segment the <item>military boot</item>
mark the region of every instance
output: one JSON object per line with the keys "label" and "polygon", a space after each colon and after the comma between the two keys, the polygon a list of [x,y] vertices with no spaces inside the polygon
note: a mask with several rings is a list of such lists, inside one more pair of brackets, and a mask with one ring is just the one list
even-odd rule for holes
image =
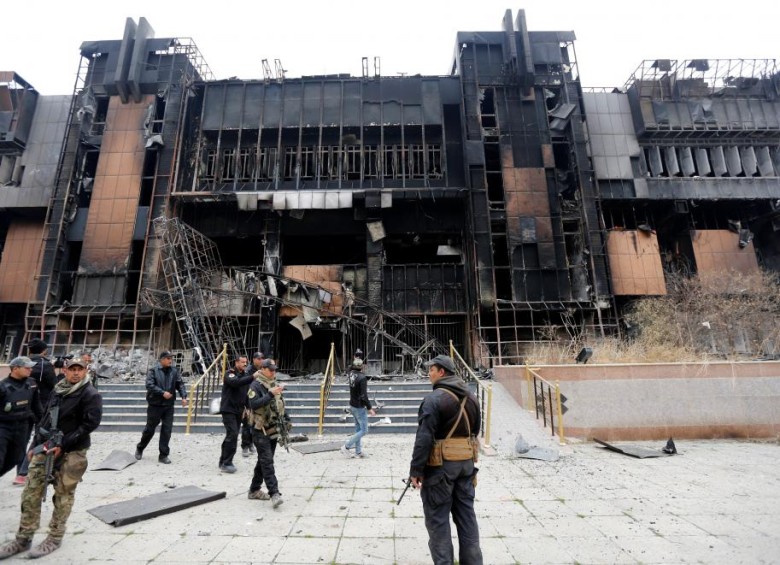
{"label": "military boot", "polygon": [[5,559],[27,550],[31,547],[31,539],[26,539],[17,537],[16,539],[0,546],[0,560]]}
{"label": "military boot", "polygon": [[57,550],[61,545],[61,541],[50,536],[48,536],[43,542],[31,550],[27,558],[34,559],[45,556]]}

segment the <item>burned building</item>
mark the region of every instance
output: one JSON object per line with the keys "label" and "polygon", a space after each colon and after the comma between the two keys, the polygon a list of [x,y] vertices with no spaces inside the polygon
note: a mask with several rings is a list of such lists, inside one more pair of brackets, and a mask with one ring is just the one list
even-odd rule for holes
{"label": "burned building", "polygon": [[594,336],[618,332],[622,306],[632,297],[664,294],[666,273],[778,268],[780,180],[780,76],[772,61],[656,61],[643,63],[623,89],[582,91],[571,31],[528,31],[523,10],[515,18],[507,11],[500,31],[458,32],[451,71],[447,76],[381,76],[378,60],[363,59],[363,75],[287,76],[280,63],[265,62],[257,80],[215,80],[192,40],[156,37],[147,20],[127,21],[122,39],[84,42],[73,97],[41,97],[15,73],[0,73],[0,242],[0,316],[6,355],[18,352],[27,338],[41,335],[59,352],[83,346],[199,349],[206,360],[225,342],[235,351],[264,350],[289,371],[322,371],[332,343],[343,361],[359,346],[375,370],[403,371],[452,343],[471,363],[485,365],[521,362],[526,344],[552,337],[549,329],[563,325]]}

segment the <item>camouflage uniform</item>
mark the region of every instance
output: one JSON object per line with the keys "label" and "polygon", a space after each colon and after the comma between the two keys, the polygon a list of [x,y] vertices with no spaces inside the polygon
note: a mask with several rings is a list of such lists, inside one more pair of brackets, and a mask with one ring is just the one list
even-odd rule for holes
{"label": "camouflage uniform", "polygon": [[[67,452],[55,473],[54,492],[53,500],[54,508],[49,526],[49,536],[60,542],[65,534],[66,524],[74,503],[74,494],[77,486],[86,471],[88,464],[86,455],[87,449]],[[44,468],[45,454],[39,454],[32,457],[27,483],[21,496],[21,516],[17,539],[30,540],[40,525],[41,509],[46,476]]]}

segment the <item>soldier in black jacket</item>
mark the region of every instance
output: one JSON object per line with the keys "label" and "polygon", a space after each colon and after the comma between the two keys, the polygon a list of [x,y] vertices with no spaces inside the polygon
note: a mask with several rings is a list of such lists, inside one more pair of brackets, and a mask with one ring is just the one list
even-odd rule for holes
{"label": "soldier in black jacket", "polygon": [[423,399],[418,414],[418,426],[410,469],[410,479],[415,488],[420,488],[426,525],[429,535],[429,547],[434,564],[452,564],[454,560],[450,526],[450,513],[457,529],[459,544],[459,562],[463,565],[479,565],[483,563],[474,503],[477,469],[474,465],[477,453],[473,450],[480,427],[480,413],[478,400],[457,375],[453,361],[447,355],[439,355],[427,363],[430,380],[434,390]]}
{"label": "soldier in black jacket", "polygon": [[154,435],[156,427],[162,422],[159,443],[159,453],[158,462],[170,465],[169,453],[170,453],[169,443],[173,427],[175,396],[178,391],[183,407],[187,407],[187,393],[179,370],[172,366],[172,355],[168,350],[160,353],[158,366],[149,370],[146,379],[146,398],[148,403],[147,414],[147,422],[135,452],[135,459],[140,460],[145,449]]}
{"label": "soldier in black jacket", "polygon": [[[38,383],[38,394],[41,407],[45,410],[48,404],[51,393],[58,380],[53,364],[48,360],[48,344],[40,339],[36,338],[31,340],[28,344],[29,357],[34,364],[30,376]],[[29,461],[22,454],[17,466],[17,475],[14,481],[14,485],[24,486],[28,472]],[[29,438],[32,426],[26,433]]]}
{"label": "soldier in black jacket", "polygon": [[[46,539],[29,553],[29,558],[36,558],[47,555],[60,547],[66,528],[66,523],[73,506],[75,491],[88,465],[86,454],[91,444],[90,434],[99,426],[102,416],[102,399],[86,377],[86,368],[78,357],[67,362],[64,378],[55,387],[47,410],[44,414],[35,437],[35,444],[42,449],[28,452],[27,457],[31,459],[29,477],[22,495],[20,524],[14,540],[0,547],[0,560],[30,549],[32,539],[40,524],[41,510],[45,488],[52,478],[54,489],[53,503],[54,507]],[[45,460],[49,454],[53,454],[55,465],[53,477],[46,477]],[[62,432],[61,443],[54,442],[54,429]]]}
{"label": "soldier in black jacket", "polygon": [[16,357],[9,362],[10,374],[6,379],[0,381],[0,477],[16,466],[24,458],[31,424],[40,420],[43,412],[39,401],[38,384],[30,375],[35,363],[28,357]]}
{"label": "soldier in black jacket", "polygon": [[233,464],[233,458],[236,453],[239,433],[246,402],[248,389],[254,378],[253,375],[245,372],[248,361],[247,356],[241,355],[235,360],[232,368],[228,370],[224,378],[221,395],[220,412],[226,432],[225,438],[222,443],[218,469],[227,473],[236,473],[236,468]]}

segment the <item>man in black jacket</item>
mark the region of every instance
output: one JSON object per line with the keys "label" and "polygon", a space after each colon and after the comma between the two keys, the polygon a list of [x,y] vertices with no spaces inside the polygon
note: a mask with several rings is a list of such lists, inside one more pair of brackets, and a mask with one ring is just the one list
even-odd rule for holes
{"label": "man in black jacket", "polygon": [[[35,437],[35,445],[41,447],[41,452],[34,454],[32,450],[27,456],[31,459],[29,477],[21,498],[21,519],[15,539],[0,548],[0,560],[30,549],[33,536],[39,527],[45,486],[50,482],[54,485],[53,510],[47,538],[30,552],[29,557],[36,558],[47,555],[59,548],[66,530],[66,523],[73,506],[75,491],[88,465],[86,453],[91,444],[90,434],[99,426],[102,416],[102,399],[86,377],[86,370],[81,359],[76,358],[67,362],[64,378],[55,387],[48,408],[43,417]],[[55,469],[52,477],[46,477],[45,460],[50,453],[55,457]],[[54,442],[54,429],[62,432],[61,443]]]}
{"label": "man in black jacket", "polygon": [[[356,433],[348,438],[346,442],[341,448],[341,452],[348,456],[362,458],[364,457],[361,438],[368,433],[368,414],[373,416],[376,414],[371,405],[367,391],[367,378],[362,371],[363,363],[362,359],[356,356],[353,361],[349,374],[350,400],[350,410],[355,422],[355,429]],[[355,452],[352,456],[349,450],[354,448]]]}
{"label": "man in black jacket", "polygon": [[[38,393],[39,399],[42,409],[46,410],[51,393],[58,380],[53,364],[48,360],[48,344],[44,341],[35,337],[28,344],[29,357],[34,364],[30,376],[38,383]],[[18,486],[23,486],[26,481],[29,463],[26,457],[22,455],[17,466],[17,476],[12,483]],[[27,437],[29,438],[32,427],[27,430]]]}
{"label": "man in black jacket", "polygon": [[140,460],[145,449],[154,435],[156,427],[162,422],[159,443],[159,453],[158,462],[165,464],[171,464],[169,457],[170,450],[169,443],[173,426],[175,396],[178,391],[183,407],[187,407],[187,393],[179,370],[172,366],[172,354],[168,351],[164,351],[160,354],[158,366],[149,370],[146,378],[147,400],[148,404],[147,413],[147,422],[135,452],[135,459]]}
{"label": "man in black jacket", "polygon": [[233,465],[233,458],[236,452],[239,432],[246,403],[248,389],[254,378],[253,375],[245,372],[248,361],[247,356],[241,355],[235,360],[232,368],[228,370],[224,378],[221,395],[220,412],[226,432],[225,438],[222,443],[219,464],[219,468],[222,472],[235,473],[237,468]]}
{"label": "man in black jacket", "polygon": [[38,391],[38,384],[30,375],[35,363],[28,357],[16,357],[9,362],[10,373],[8,377],[0,382],[0,477],[16,466],[24,458],[31,424],[40,420],[42,413]]}
{"label": "man in black jacket", "polygon": [[410,479],[415,488],[420,488],[426,525],[429,535],[429,547],[434,564],[452,564],[454,560],[450,526],[450,513],[457,529],[459,544],[459,562],[463,565],[479,565],[483,564],[474,504],[477,469],[474,465],[477,455],[472,449],[480,428],[480,413],[478,400],[457,375],[455,366],[451,358],[440,354],[427,363],[429,377],[434,389],[423,399],[418,414],[418,425],[410,469]]}

